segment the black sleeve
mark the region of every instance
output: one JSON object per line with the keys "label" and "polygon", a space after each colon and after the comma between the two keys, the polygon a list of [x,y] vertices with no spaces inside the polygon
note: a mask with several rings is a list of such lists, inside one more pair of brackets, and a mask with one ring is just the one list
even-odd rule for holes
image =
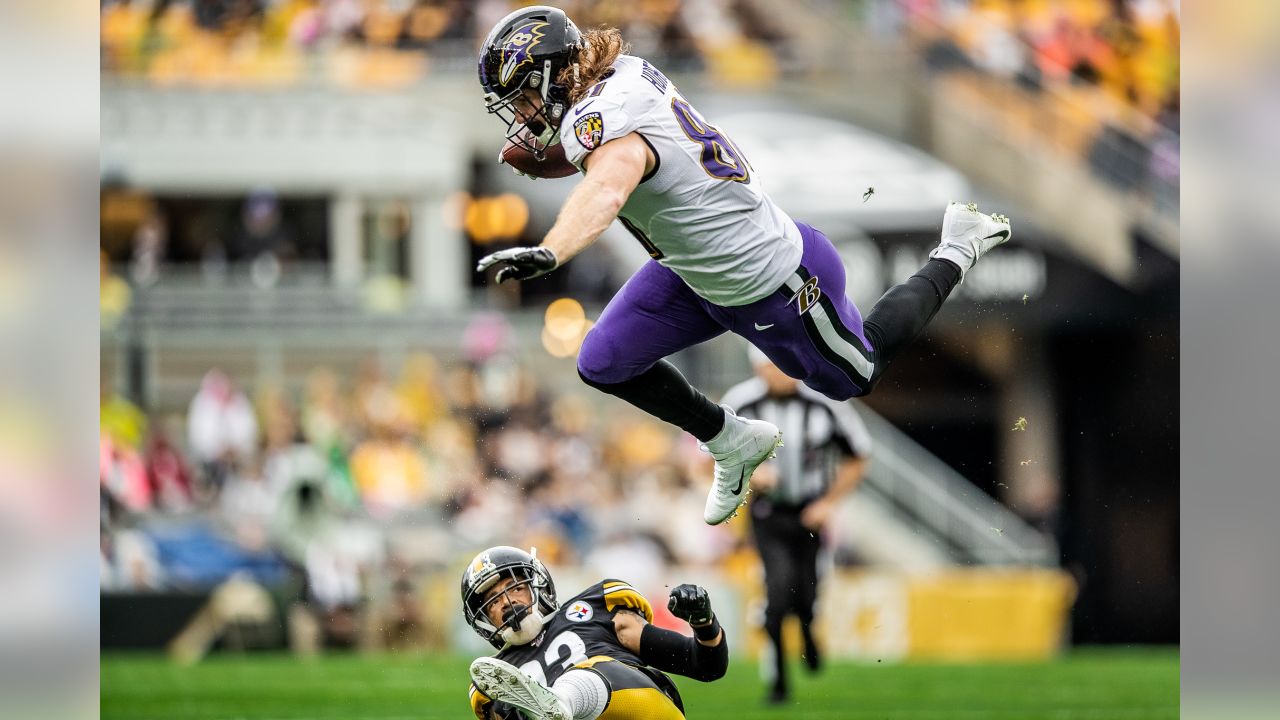
{"label": "black sleeve", "polygon": [[681,675],[704,682],[709,682],[723,677],[728,667],[728,651],[726,638],[722,636],[719,644],[713,647],[701,644],[694,638],[647,623],[643,628],[640,643],[640,660],[656,669]]}

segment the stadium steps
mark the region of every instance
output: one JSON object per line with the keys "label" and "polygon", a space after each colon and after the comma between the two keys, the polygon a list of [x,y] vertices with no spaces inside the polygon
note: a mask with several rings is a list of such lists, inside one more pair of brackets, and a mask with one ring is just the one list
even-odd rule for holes
{"label": "stadium steps", "polygon": [[873,450],[866,477],[842,512],[846,521],[841,523],[848,540],[866,560],[910,571],[923,571],[949,565],[1057,566],[1058,552],[1053,539],[1035,529],[864,404],[855,405],[873,440]]}

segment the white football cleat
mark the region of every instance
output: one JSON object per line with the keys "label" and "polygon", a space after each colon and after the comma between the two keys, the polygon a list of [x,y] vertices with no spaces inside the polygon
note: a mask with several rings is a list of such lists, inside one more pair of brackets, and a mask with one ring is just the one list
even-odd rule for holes
{"label": "white football cleat", "polygon": [[492,701],[509,703],[527,713],[528,717],[538,720],[572,720],[573,715],[566,703],[549,688],[505,661],[489,657],[481,657],[473,661],[470,667],[470,676],[477,689]]}
{"label": "white football cleat", "polygon": [[964,204],[952,202],[947,208],[944,215],[940,245],[929,253],[930,258],[941,258],[952,262],[960,267],[962,279],[981,256],[993,248],[1007,241],[1011,236],[1011,226],[1008,217],[1000,214],[989,215],[979,212],[975,203]]}
{"label": "white football cleat", "polygon": [[750,479],[756,468],[766,460],[776,456],[776,448],[782,444],[781,434],[776,426],[765,421],[740,418],[727,406],[722,406],[725,412],[725,426],[717,436],[700,447],[710,453],[715,460],[714,479],[704,508],[704,522],[715,526],[736,515],[737,510],[745,501],[750,491]]}

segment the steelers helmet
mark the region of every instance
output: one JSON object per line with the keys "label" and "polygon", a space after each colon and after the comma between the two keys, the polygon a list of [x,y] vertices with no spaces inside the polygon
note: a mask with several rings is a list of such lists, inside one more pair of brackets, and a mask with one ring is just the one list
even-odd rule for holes
{"label": "steelers helmet", "polygon": [[[582,41],[580,31],[562,10],[545,6],[532,6],[510,13],[493,27],[481,48],[478,64],[478,73],[488,112],[499,117],[507,127],[506,138],[541,158],[549,145],[553,143],[569,105],[569,87],[558,82],[562,71],[577,61]],[[518,122],[512,104],[526,88],[537,91],[544,105],[533,118],[522,124]],[[532,138],[526,138],[520,131],[527,127]]]}
{"label": "steelers helmet", "polygon": [[[469,564],[462,577],[461,590],[464,612],[467,622],[477,634],[496,648],[527,643],[536,637],[546,620],[557,608],[556,592],[553,580],[545,566],[536,556],[536,548],[528,552],[509,546],[496,546],[480,552]],[[486,597],[486,593],[503,578],[511,578],[515,581],[505,589],[505,593],[523,585],[528,587],[532,600],[532,607],[518,608],[496,625],[490,619],[487,612],[488,606],[502,596]]]}

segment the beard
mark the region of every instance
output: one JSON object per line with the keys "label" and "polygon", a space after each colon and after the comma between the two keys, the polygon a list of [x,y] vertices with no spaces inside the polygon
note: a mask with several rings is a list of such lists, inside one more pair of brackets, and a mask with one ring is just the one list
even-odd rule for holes
{"label": "beard", "polygon": [[518,623],[501,630],[499,637],[506,643],[510,645],[524,645],[536,639],[543,629],[545,619],[537,609],[530,609],[524,606],[518,606],[508,611],[508,615],[522,616]]}

